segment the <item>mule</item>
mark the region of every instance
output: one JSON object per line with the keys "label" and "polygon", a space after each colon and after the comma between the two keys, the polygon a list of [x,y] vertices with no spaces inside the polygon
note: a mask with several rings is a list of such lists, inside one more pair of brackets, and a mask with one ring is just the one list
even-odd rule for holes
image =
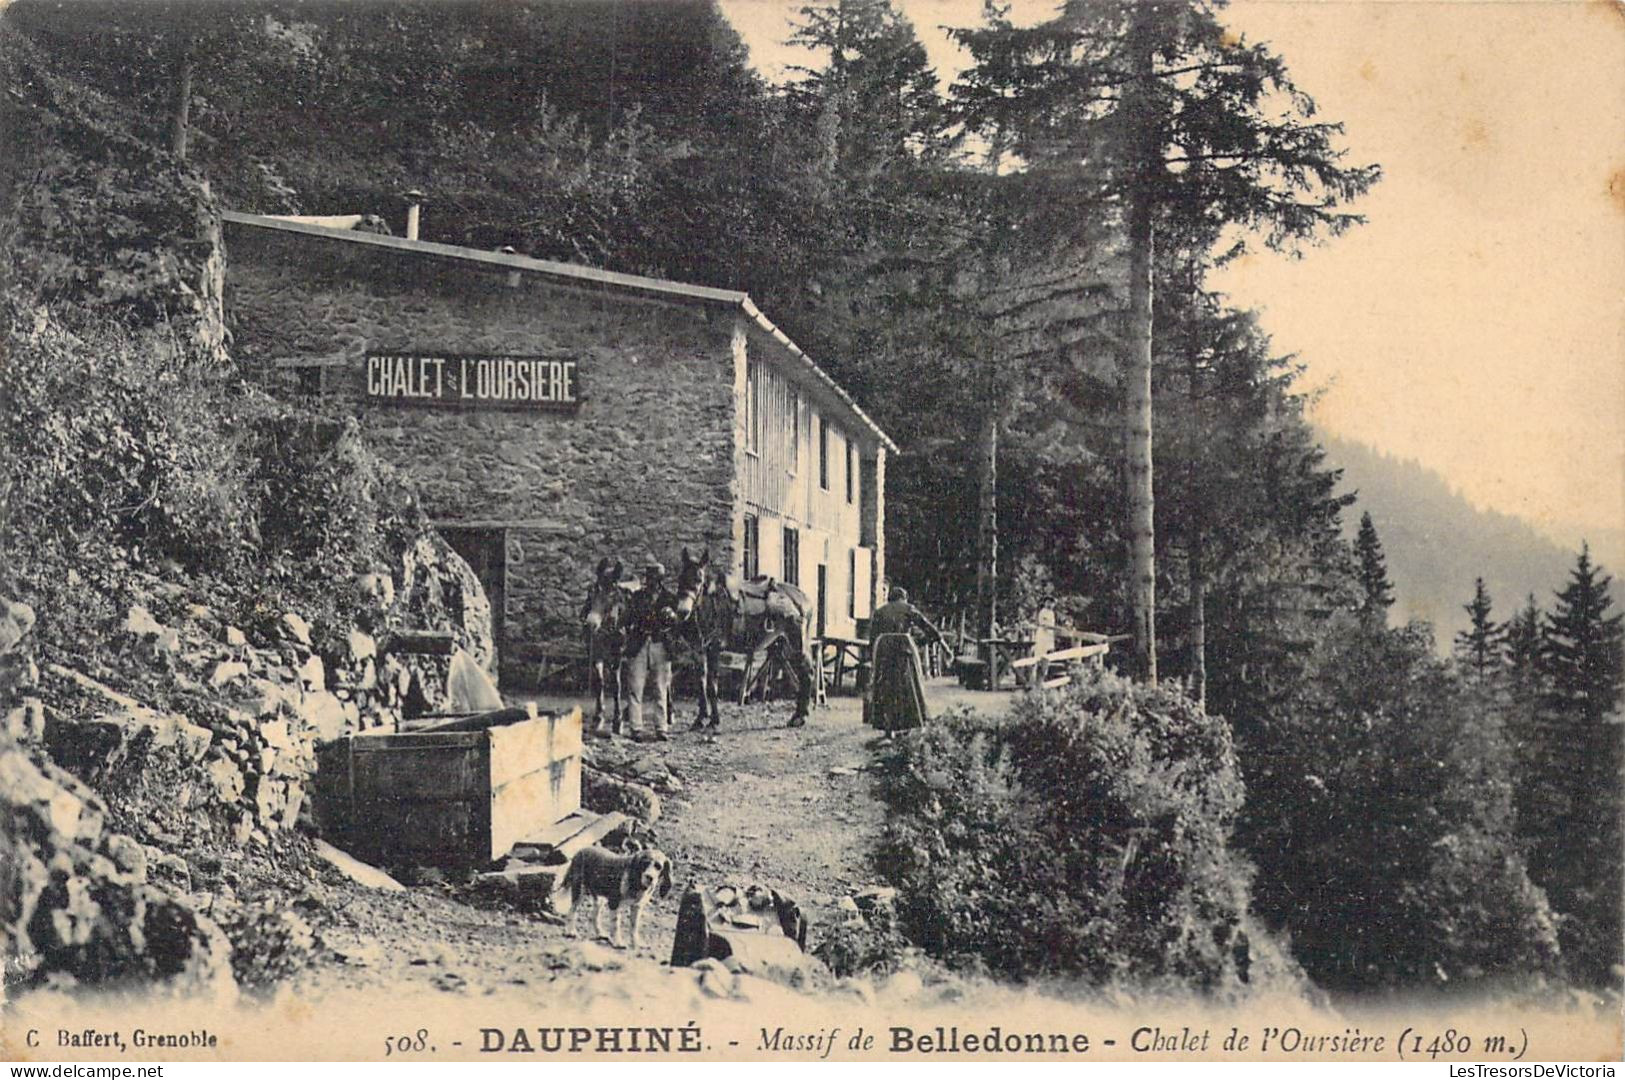
{"label": "mule", "polygon": [[[612,565],[606,556],[598,565],[580,614],[586,640],[589,676],[589,691],[596,697],[591,733],[601,736],[620,733],[622,721],[622,687],[621,658],[626,638],[625,617],[636,584],[622,581],[623,567],[618,561]],[[606,728],[604,717],[606,680],[613,680],[613,710],[610,726]]]}
{"label": "mule", "polygon": [[[721,620],[722,602],[712,600],[709,615],[702,615],[708,608],[701,600],[721,590],[735,606],[729,620],[742,619],[745,625],[761,627],[748,654],[753,656],[782,638],[798,685],[796,707],[787,727],[804,727],[810,711],[815,677],[808,655],[813,609],[807,594],[798,587],[770,578],[756,578],[741,585],[736,596],[713,572],[708,550],[695,559],[684,547],[676,588],[676,601],[673,608],[681,636],[688,624],[698,622],[703,618],[715,623]],[[710,727],[716,728],[715,677],[721,647],[720,638],[713,654],[711,647],[702,650],[702,707],[711,709]],[[706,641],[706,629],[702,626],[687,631],[690,640]]]}
{"label": "mule", "polygon": [[677,583],[674,612],[677,617],[675,640],[699,658],[701,670],[698,714],[690,730],[716,729],[721,725],[717,700],[717,684],[722,652],[736,634],[739,617],[739,602],[721,576],[711,572],[709,550],[695,560],[685,546]]}

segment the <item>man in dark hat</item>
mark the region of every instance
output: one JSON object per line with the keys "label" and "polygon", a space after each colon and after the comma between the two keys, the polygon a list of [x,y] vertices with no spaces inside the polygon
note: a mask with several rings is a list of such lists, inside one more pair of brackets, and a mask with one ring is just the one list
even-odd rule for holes
{"label": "man in dark hat", "polygon": [[888,733],[918,727],[931,717],[925,700],[923,671],[918,651],[909,632],[917,628],[940,644],[945,644],[943,635],[908,599],[907,590],[893,586],[888,595],[888,602],[876,610],[870,619],[871,653],[871,675],[864,701],[864,722]]}

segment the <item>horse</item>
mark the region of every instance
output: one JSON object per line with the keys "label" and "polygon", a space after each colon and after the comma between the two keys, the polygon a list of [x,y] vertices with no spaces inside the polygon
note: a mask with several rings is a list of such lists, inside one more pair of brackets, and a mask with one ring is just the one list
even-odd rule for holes
{"label": "horse", "polygon": [[[625,615],[633,591],[632,583],[622,581],[623,566],[618,562],[612,564],[607,556],[599,562],[580,614],[585,632],[589,672],[589,689],[596,696],[592,733],[601,736],[620,732],[622,720],[622,700],[621,655],[625,642]],[[610,730],[606,730],[604,722],[605,677],[613,678],[614,708]]]}
{"label": "horse", "polygon": [[[684,547],[676,589],[676,600],[673,610],[681,636],[689,623],[696,623],[696,629],[686,631],[689,641],[706,641],[706,628],[699,625],[702,616],[716,627],[723,605],[719,600],[704,605],[701,600],[720,589],[728,597],[737,615],[730,615],[730,627],[734,617],[744,618],[746,625],[761,625],[761,633],[749,652],[752,656],[782,638],[788,646],[789,662],[797,678],[798,690],[796,707],[787,727],[805,726],[810,710],[815,676],[808,655],[812,609],[808,595],[798,587],[769,578],[756,578],[741,585],[736,598],[722,581],[714,579],[708,550],[696,559]],[[709,695],[712,729],[717,726],[714,682],[717,657],[708,645],[699,651],[702,659],[702,711]],[[720,639],[713,649],[720,654]]]}
{"label": "horse", "polygon": [[631,594],[624,619],[625,637],[621,654],[621,678],[627,693],[627,732],[635,739],[641,739],[643,699],[647,676],[653,671],[659,702],[660,721],[653,736],[654,741],[666,741],[669,737],[671,705],[671,639],[676,623],[674,612],[676,596],[664,586],[662,569],[655,565],[647,570],[640,588]]}
{"label": "horse", "polygon": [[677,617],[676,640],[699,658],[701,665],[699,712],[690,730],[698,732],[708,728],[714,731],[721,725],[717,701],[717,681],[722,651],[734,635],[739,616],[739,603],[721,576],[710,573],[710,557],[708,549],[696,561],[685,547],[682,551],[682,562],[678,578],[674,613]]}

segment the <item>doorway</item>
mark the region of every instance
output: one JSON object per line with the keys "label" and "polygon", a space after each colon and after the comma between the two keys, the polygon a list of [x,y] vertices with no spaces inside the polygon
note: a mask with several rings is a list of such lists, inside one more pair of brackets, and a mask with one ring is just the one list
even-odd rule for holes
{"label": "doorway", "polygon": [[493,659],[493,675],[500,674],[500,658],[505,653],[506,635],[507,530],[499,528],[470,528],[442,525],[436,528],[455,551],[469,564],[485,591],[492,609],[493,641],[496,655]]}

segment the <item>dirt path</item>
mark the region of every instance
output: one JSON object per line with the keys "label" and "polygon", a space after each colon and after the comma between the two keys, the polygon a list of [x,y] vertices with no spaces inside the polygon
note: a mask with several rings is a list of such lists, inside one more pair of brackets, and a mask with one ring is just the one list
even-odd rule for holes
{"label": "dirt path", "polygon": [[[870,766],[877,754],[877,732],[862,725],[858,698],[833,696],[804,729],[785,729],[789,703],[723,705],[721,734],[708,738],[688,732],[695,704],[678,700],[671,742],[635,748],[662,761],[678,779],[682,790],[663,797],[663,815],[654,829],[654,840],[674,861],[677,890],[656,904],[644,923],[642,957],[658,962],[668,959],[680,891],[692,879],[708,885],[762,883],[798,900],[816,931],[835,917],[835,905],[858,886],[880,880],[870,858],[885,822]],[[399,894],[363,889],[329,876],[321,887],[325,898],[312,915],[321,944],[317,961],[295,984],[301,991],[386,987],[402,991],[432,989],[465,994],[513,991],[548,983],[580,966],[583,950],[571,949],[562,926],[496,901],[477,907],[451,885],[421,884]],[[962,697],[940,683],[932,687],[934,703]],[[547,698],[539,702],[549,708],[575,703],[575,699]],[[589,949],[589,967],[614,957]]]}

